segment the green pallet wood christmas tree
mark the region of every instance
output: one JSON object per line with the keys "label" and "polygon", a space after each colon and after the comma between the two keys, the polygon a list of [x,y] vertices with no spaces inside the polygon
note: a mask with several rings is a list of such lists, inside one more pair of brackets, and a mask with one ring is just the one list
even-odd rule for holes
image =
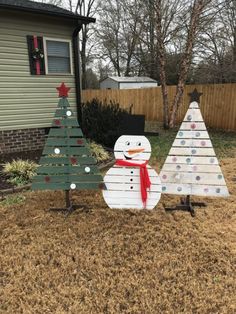
{"label": "green pallet wood christmas tree", "polygon": [[59,100],[57,109],[53,121],[52,126],[49,132],[36,175],[33,180],[32,186],[32,190],[65,190],[66,206],[69,211],[72,210],[69,194],[70,190],[82,190],[103,188],[103,179],[98,170],[96,165],[96,161],[92,156],[81,129],[71,109],[67,98],[70,88],[66,87],[63,82],[60,87],[57,87],[60,99]]}

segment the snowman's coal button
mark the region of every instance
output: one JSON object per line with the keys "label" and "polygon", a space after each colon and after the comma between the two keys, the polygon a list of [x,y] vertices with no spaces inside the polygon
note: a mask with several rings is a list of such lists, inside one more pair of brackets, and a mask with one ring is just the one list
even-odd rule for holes
{"label": "snowman's coal button", "polygon": [[133,189],[133,186],[130,186],[130,189]]}
{"label": "snowman's coal button", "polygon": [[131,171],[131,174],[133,174],[133,171]]}
{"label": "snowman's coal button", "polygon": [[130,181],[132,182],[133,180],[131,177]]}

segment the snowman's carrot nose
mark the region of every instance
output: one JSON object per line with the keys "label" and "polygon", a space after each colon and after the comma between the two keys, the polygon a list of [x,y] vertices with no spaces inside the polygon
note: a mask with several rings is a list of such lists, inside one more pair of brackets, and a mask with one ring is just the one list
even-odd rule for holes
{"label": "snowman's carrot nose", "polygon": [[127,151],[129,155],[135,154],[138,153],[142,152],[146,149],[140,148],[138,149],[131,149]]}

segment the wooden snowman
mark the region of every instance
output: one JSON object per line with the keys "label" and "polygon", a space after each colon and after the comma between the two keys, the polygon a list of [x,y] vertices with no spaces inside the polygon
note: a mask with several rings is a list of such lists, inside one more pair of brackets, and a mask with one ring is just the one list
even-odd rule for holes
{"label": "wooden snowman", "polygon": [[124,135],[119,137],[114,146],[114,153],[116,161],[113,167],[109,169],[104,178],[104,181],[106,188],[103,192],[103,196],[107,204],[110,208],[131,209],[145,209],[152,210],[157,204],[161,195],[161,183],[158,175],[155,170],[151,168],[148,164],[151,154],[151,144],[145,136],[128,136]]}

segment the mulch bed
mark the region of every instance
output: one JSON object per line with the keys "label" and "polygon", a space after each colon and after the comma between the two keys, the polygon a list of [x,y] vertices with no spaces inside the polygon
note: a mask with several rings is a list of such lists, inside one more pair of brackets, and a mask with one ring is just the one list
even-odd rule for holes
{"label": "mulch bed", "polygon": [[25,201],[17,205],[0,206],[0,226],[1,240],[0,263],[0,313],[68,313],[72,314],[107,313],[152,314],[163,313],[197,313],[206,314],[213,313],[228,314],[236,312],[236,271],[236,188],[235,183],[236,159],[224,159],[221,163],[231,195],[229,198],[203,198],[208,207],[196,210],[196,217],[192,218],[189,213],[183,212],[165,213],[161,203],[173,205],[178,202],[178,198],[164,194],[157,208],[153,211],[112,210],[107,207],[100,192],[74,192],[72,196],[74,204],[81,204],[81,209],[75,211],[66,219],[62,213],[48,209],[64,206],[64,193],[50,191],[24,192]]}

